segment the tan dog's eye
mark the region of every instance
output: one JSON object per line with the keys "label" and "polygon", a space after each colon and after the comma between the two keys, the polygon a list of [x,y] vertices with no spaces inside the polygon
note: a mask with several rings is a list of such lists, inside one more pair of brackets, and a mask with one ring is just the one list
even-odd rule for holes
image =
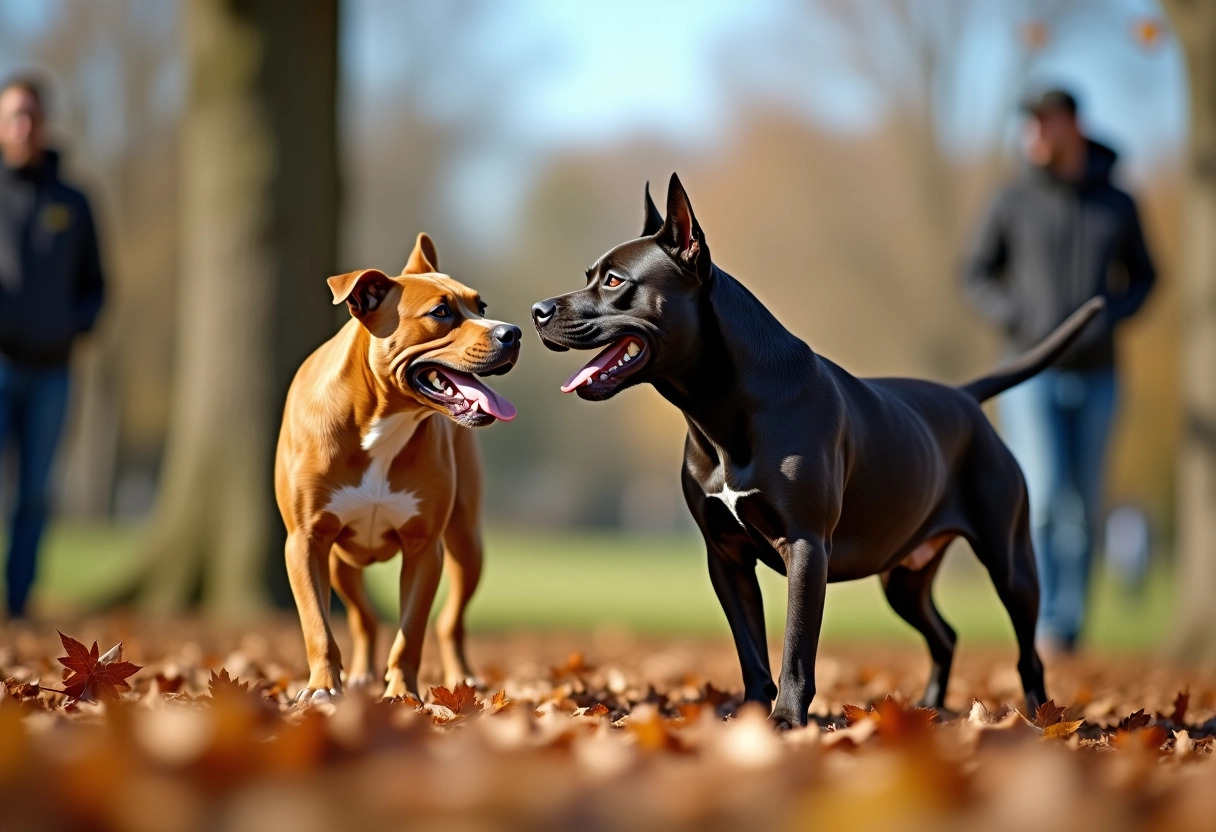
{"label": "tan dog's eye", "polygon": [[479,314],[483,315],[483,317],[486,312],[488,307],[484,301],[479,300],[477,304],[479,312]]}
{"label": "tan dog's eye", "polygon": [[625,281],[618,276],[610,272],[603,282],[604,288],[614,289],[619,287],[624,284]]}
{"label": "tan dog's eye", "polygon": [[433,308],[428,314],[432,317],[439,319],[451,318],[452,314],[450,309],[446,303],[440,303]]}

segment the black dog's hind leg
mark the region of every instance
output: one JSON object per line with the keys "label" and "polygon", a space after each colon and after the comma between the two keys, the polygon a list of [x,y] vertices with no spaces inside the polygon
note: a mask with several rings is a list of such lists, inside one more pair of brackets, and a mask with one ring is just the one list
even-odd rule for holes
{"label": "black dog's hind leg", "polygon": [[765,627],[762,596],[755,571],[756,558],[749,556],[744,547],[724,545],[707,540],[709,571],[712,585],[725,614],[733,636],[740,661],[744,685],[745,700],[759,702],[768,708],[777,694],[777,688],[772,678]]}
{"label": "black dog's hind leg", "polygon": [[956,633],[943,618],[933,602],[932,583],[943,556],[944,549],[922,568],[915,571],[899,565],[881,576],[885,594],[892,609],[924,637],[933,661],[927,685],[920,702],[923,707],[943,708],[956,642]]}
{"label": "black dog's hind leg", "polygon": [[1030,713],[1047,700],[1043,665],[1036,649],[1035,641],[1040,592],[1029,528],[1026,504],[1023,497],[1012,531],[1004,529],[990,529],[985,531],[985,537],[972,542],[973,549],[988,570],[997,592],[1011,619],[1019,647],[1018,669],[1023,685],[1027,707]]}

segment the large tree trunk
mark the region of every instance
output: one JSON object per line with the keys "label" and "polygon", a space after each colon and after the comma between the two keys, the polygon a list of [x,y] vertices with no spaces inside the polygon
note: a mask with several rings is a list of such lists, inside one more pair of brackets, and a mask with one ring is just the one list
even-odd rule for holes
{"label": "large tree trunk", "polygon": [[1165,0],[1188,64],[1191,129],[1184,211],[1185,223],[1182,264],[1183,325],[1182,334],[1184,420],[1178,475],[1178,581],[1180,588],[1180,609],[1175,648],[1179,656],[1191,660],[1216,661],[1216,236],[1212,233],[1216,226],[1216,4],[1194,0]]}
{"label": "large tree trunk", "polygon": [[163,611],[179,609],[199,600],[210,613],[249,613],[266,601],[269,575],[282,573],[280,534],[272,493],[272,458],[283,396],[297,363],[332,330],[334,319],[322,281],[335,270],[338,211],[336,115],[338,0],[312,0],[304,5],[284,0],[188,0],[182,25],[189,82],[181,136],[181,263],[174,403],[159,500],[146,543],[150,567],[140,594],[148,607]]}

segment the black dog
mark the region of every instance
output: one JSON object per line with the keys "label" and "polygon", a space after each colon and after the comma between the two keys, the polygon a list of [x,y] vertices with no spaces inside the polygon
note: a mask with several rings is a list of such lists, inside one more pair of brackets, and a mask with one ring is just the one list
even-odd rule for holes
{"label": "black dog", "polygon": [[[890,606],[925,637],[934,663],[923,702],[941,707],[957,637],[933,604],[930,586],[948,542],[965,537],[987,569],[1013,622],[1020,650],[1018,667],[1029,707],[1046,701],[1043,667],[1034,645],[1039,592],[1028,522],[1026,489],[1019,467],[982,412],[979,403],[1030,377],[1051,363],[1103,307],[1101,298],[1088,302],[1031,352],[1001,370],[959,388],[917,379],[858,379],[814,352],[791,333],[740,283],[712,263],[705,238],[677,176],[671,176],[665,220],[647,194],[643,237],[612,248],[587,271],[587,287],[533,305],[533,320],[544,344],[554,350],[606,348],[561,388],[589,400],[603,400],[632,385],[647,381],[684,413],[688,424],[682,481],[685,498],[706,542],[711,581],[729,622],[739,655],[747,700],[774,704],[771,718],[782,728],[806,724],[814,688],[814,666],[826,584],[880,574]],[[757,560],[788,576],[788,612],[779,688],[772,682],[756,568]]]}

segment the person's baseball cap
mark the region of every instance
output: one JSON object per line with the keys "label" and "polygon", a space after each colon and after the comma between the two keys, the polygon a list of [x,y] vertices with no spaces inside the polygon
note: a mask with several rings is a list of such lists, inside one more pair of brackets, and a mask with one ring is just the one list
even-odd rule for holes
{"label": "person's baseball cap", "polygon": [[1076,98],[1073,94],[1066,90],[1058,88],[1052,88],[1029,96],[1022,101],[1019,108],[1024,113],[1030,115],[1039,115],[1046,112],[1063,110],[1075,116],[1078,111],[1078,106]]}

